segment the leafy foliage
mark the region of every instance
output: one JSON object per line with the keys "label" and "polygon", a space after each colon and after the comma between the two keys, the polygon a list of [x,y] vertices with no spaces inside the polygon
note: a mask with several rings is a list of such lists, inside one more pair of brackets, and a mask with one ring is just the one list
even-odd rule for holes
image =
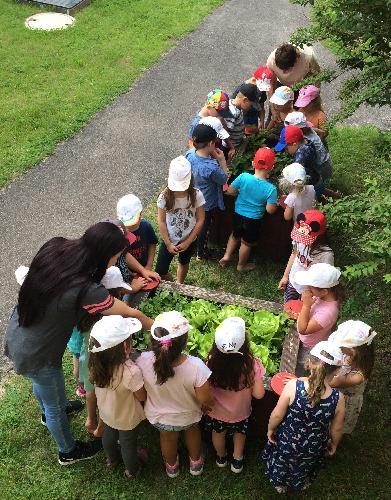
{"label": "leafy foliage", "polygon": [[[298,29],[291,38],[291,42],[301,46],[306,43],[311,44],[317,41],[327,41],[337,48],[337,63],[342,70],[355,70],[342,86],[339,96],[342,101],[342,108],[333,118],[333,123],[350,115],[363,103],[382,106],[391,104],[391,100],[389,91],[391,80],[391,45],[389,36],[391,23],[391,4],[388,0],[292,0],[290,2],[306,6],[311,5],[311,23],[310,27]],[[321,75],[320,80],[324,79]]]}
{"label": "leafy foliage", "polygon": [[388,184],[380,184],[377,180],[365,179],[366,192],[349,195],[324,207],[331,230],[344,236],[343,240],[350,255],[360,258],[360,262],[345,266],[344,275],[349,279],[371,276],[376,272],[382,270],[386,282],[390,282],[390,275],[385,272],[389,268],[391,255],[391,197]]}
{"label": "leafy foliage", "polygon": [[[276,315],[268,311],[253,311],[237,305],[221,305],[201,299],[192,300],[175,293],[164,291],[158,291],[154,297],[148,299],[141,303],[140,308],[143,312],[151,317],[155,317],[162,312],[174,309],[180,311],[189,321],[193,328],[189,331],[187,347],[190,353],[205,359],[213,345],[215,328],[225,319],[234,316],[240,317],[245,321],[252,351],[262,362],[268,373],[275,373],[278,369],[282,348],[283,340],[289,326],[289,320],[286,313]],[[149,333],[142,332],[134,337],[134,346],[140,349],[147,349]]]}

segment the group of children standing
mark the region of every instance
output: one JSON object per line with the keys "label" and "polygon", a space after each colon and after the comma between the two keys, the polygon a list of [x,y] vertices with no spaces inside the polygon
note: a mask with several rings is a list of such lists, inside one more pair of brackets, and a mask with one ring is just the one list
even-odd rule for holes
{"label": "group of children standing", "polygon": [[[326,236],[327,223],[324,214],[313,206],[325,196],[340,196],[324,186],[332,174],[332,162],[325,143],[325,117],[321,105],[319,88],[313,85],[303,87],[296,96],[288,86],[280,85],[270,67],[258,67],[250,79],[238,86],[231,97],[220,89],[213,89],[193,120],[188,135],[189,151],[170,162],[167,185],[157,198],[158,222],[161,238],[154,272],[153,267],[158,240],[150,223],[142,218],[142,204],[135,195],[129,194],[117,201],[117,220],[110,220],[123,230],[130,245],[114,267],[109,268],[102,282],[114,297],[131,299],[149,280],[167,277],[173,257],[178,256],[176,282],[184,283],[193,253],[199,261],[217,259],[222,268],[229,266],[239,248],[237,271],[242,272],[253,270],[256,265],[249,262],[250,252],[259,239],[260,221],[266,213],[272,214],[278,209],[277,188],[269,180],[278,152],[284,150],[293,157],[293,163],[283,169],[279,187],[286,193],[284,219],[293,221],[292,238],[293,250],[279,285],[284,291],[284,302],[301,298],[302,308],[296,321],[300,343],[296,379],[287,383],[270,418],[267,444],[263,452],[267,474],[277,491],[302,490],[310,484],[327,455],[333,455],[343,434],[353,431],[362,403],[362,395],[373,365],[373,338],[376,334],[369,326],[359,321],[346,321],[332,333],[337,322],[343,294],[339,282],[341,273],[334,265],[334,257]],[[187,335],[191,326],[177,310],[158,315],[151,329],[151,350],[139,353],[132,349],[131,336],[142,328],[139,320],[107,315],[95,323],[76,325],[69,347],[74,354],[74,372],[78,382],[77,395],[87,397],[87,429],[97,437],[102,437],[108,467],[116,467],[123,460],[126,478],[136,477],[147,458],[147,451],[137,446],[138,425],[146,418],[159,432],[161,449],[167,475],[174,478],[179,474],[178,438],[182,430],[188,452],[190,474],[197,476],[203,472],[204,458],[201,449],[200,420],[210,430],[218,467],[225,467],[229,461],[232,472],[240,473],[243,468],[245,442],[251,411],[251,398],[263,398],[265,368],[251,353],[244,322],[241,318],[229,317],[216,329],[213,347],[205,361],[186,354]],[[235,180],[230,179],[229,162],[244,151],[247,135],[262,128],[277,129],[279,136],[274,148],[263,147],[256,152],[252,165],[254,173],[242,173]],[[236,197],[232,231],[223,256],[208,246],[208,236],[216,210],[224,210],[223,187],[230,181],[225,194]],[[233,455],[227,456],[227,435],[233,438]],[[267,118],[264,104],[268,98],[270,111]]]}

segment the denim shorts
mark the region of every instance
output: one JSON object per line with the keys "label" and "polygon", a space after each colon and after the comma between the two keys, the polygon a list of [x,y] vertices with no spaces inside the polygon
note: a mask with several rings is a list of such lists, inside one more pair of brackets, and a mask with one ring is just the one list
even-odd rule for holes
{"label": "denim shorts", "polygon": [[188,424],[190,425],[179,426],[169,425],[157,423],[153,423],[155,424],[152,424],[156,429],[161,430],[167,431],[178,432],[187,430],[196,424],[197,423]]}

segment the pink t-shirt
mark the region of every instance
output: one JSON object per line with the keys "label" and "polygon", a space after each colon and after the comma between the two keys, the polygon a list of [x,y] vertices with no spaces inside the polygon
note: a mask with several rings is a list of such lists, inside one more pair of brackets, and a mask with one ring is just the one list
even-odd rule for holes
{"label": "pink t-shirt", "polygon": [[135,363],[129,359],[115,372],[112,380],[110,386],[105,388],[95,387],[95,392],[100,416],[105,424],[115,429],[122,430],[133,430],[145,417],[143,409],[139,401],[135,398],[133,393],[142,388],[144,384],[141,371]]}
{"label": "pink t-shirt", "polygon": [[180,365],[174,368],[175,375],[167,380],[164,384],[158,385],[153,366],[155,359],[153,351],[143,352],[136,362],[142,372],[147,393],[147,400],[144,407],[145,414],[149,422],[175,426],[184,426],[192,424],[199,421],[202,415],[201,409],[195,394],[195,387],[201,387],[209,378],[212,373],[201,359],[188,355],[186,360]]}
{"label": "pink t-shirt", "polygon": [[[212,410],[209,414],[209,416],[215,419],[230,423],[239,422],[246,419],[250,416],[251,412],[252,387],[243,389],[238,391],[225,390],[217,387],[212,387],[215,403]],[[262,378],[265,374],[265,369],[260,361],[256,358],[254,358],[254,381]]]}
{"label": "pink t-shirt", "polygon": [[308,335],[303,335],[299,334],[299,337],[305,348],[309,349],[315,346],[319,342],[328,339],[332,329],[337,322],[339,311],[339,305],[338,301],[325,301],[317,297],[315,303],[311,306],[310,313],[310,318],[315,320],[322,328],[318,331]]}

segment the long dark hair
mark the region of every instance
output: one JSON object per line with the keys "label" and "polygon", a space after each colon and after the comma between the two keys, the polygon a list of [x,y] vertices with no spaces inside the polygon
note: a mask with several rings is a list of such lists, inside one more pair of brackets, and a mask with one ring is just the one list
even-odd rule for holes
{"label": "long dark hair", "polygon": [[[157,379],[158,384],[162,385],[170,378],[174,376],[175,372],[172,363],[177,360],[186,346],[188,335],[185,334],[172,339],[172,343],[170,346],[164,345],[159,341],[151,337],[151,347],[155,356],[155,360],[153,366]],[[159,337],[164,337],[170,333],[165,328],[157,327],[153,332]]]}
{"label": "long dark hair", "polygon": [[252,387],[254,380],[254,358],[250,350],[247,335],[245,341],[240,350],[242,354],[226,354],[221,352],[214,343],[212,348],[208,356],[206,363],[212,373],[209,380],[212,386],[231,391],[238,391],[243,389]]}
{"label": "long dark hair", "polygon": [[[192,174],[188,189],[186,190],[187,194],[188,204],[187,208],[194,208],[196,204],[196,198],[197,192],[194,186],[194,179]],[[173,192],[167,186],[163,192],[165,203],[165,208],[167,212],[173,210],[175,203],[175,197]]]}
{"label": "long dark hair", "polygon": [[[90,352],[88,365],[89,367],[89,378],[91,383],[102,388],[110,386],[115,372],[124,364],[127,358],[123,343],[122,341],[120,344],[100,352]],[[100,343],[92,337],[90,339],[90,347],[100,347]],[[126,342],[128,346],[132,345],[130,337]]]}
{"label": "long dark hair", "polygon": [[110,258],[125,249],[127,241],[121,230],[113,224],[108,222],[100,222],[89,228],[81,238],[73,240],[57,237],[51,239],[42,246],[34,258],[31,264],[25,280],[19,291],[18,308],[20,326],[29,326],[42,318],[49,302],[62,295],[65,291],[76,287],[80,289],[76,302],[76,308],[80,307],[80,302],[88,287],[93,283],[99,283],[106,271]]}
{"label": "long dark hair", "polygon": [[375,351],[373,342],[370,344],[366,344],[356,347],[352,348],[353,353],[352,356],[352,365],[363,373],[364,379],[368,380],[371,374],[374,365],[375,357]]}

